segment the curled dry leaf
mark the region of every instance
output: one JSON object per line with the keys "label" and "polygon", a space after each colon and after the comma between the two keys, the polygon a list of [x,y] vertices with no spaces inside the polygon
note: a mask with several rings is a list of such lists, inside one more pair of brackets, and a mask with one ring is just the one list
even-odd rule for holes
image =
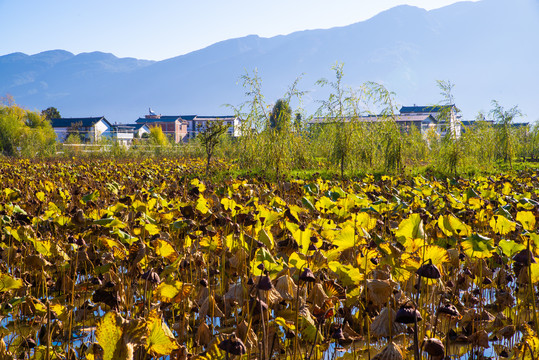
{"label": "curled dry leaf", "polygon": [[320,308],[324,305],[325,301],[329,298],[325,292],[321,283],[316,283],[310,291],[308,296],[307,301]]}
{"label": "curled dry leaf", "polygon": [[374,319],[371,325],[370,331],[372,336],[379,338],[380,337],[388,337],[391,335],[393,336],[401,333],[405,331],[406,326],[400,323],[395,322],[396,314],[394,310],[390,308],[384,307],[381,311],[379,315]]}
{"label": "curled dry leaf", "polygon": [[391,342],[379,353],[372,358],[372,360],[402,360],[404,359],[403,352],[398,345],[397,345],[393,342]]}
{"label": "curled dry leaf", "polygon": [[504,338],[505,339],[507,339],[512,338],[516,331],[516,327],[513,325],[507,325],[498,331],[496,334],[497,335]]}
{"label": "curled dry leaf", "polygon": [[233,304],[243,304],[244,300],[247,296],[248,289],[241,283],[238,283],[231,286],[230,287],[223,297],[223,301],[227,304],[227,308],[235,305]]}
{"label": "curled dry leaf", "polygon": [[389,300],[392,293],[393,288],[392,283],[388,280],[367,280],[368,299],[373,302],[374,305],[378,306],[382,306],[386,304]]}
{"label": "curled dry leaf", "polygon": [[423,349],[431,356],[439,357],[444,355],[445,351],[445,348],[442,342],[438,339],[434,338],[426,339],[423,345]]}
{"label": "curled dry leaf", "polygon": [[245,341],[245,345],[248,350],[255,349],[258,343],[258,338],[252,327],[249,330],[249,332],[247,336],[248,323],[244,320],[238,325],[237,332],[237,336],[241,339],[246,339]]}
{"label": "curled dry leaf", "polygon": [[296,299],[297,295],[297,286],[287,272],[286,274],[278,278],[276,282],[275,288],[279,293],[283,300],[290,301]]}
{"label": "curled dry leaf", "polygon": [[198,344],[206,347],[210,343],[211,339],[211,332],[208,325],[207,326],[206,322],[202,321],[197,330],[196,337],[196,341]]}
{"label": "curled dry leaf", "polygon": [[246,250],[240,247],[236,251],[233,256],[229,258],[229,262],[231,267],[235,270],[239,270],[240,269],[246,264],[246,260],[248,257]]}
{"label": "curled dry leaf", "polygon": [[488,334],[485,330],[479,330],[471,335],[469,338],[470,342],[475,345],[480,346],[484,348],[488,348],[489,347],[489,343]]}
{"label": "curled dry leaf", "polygon": [[200,315],[201,318],[205,318],[206,315],[212,317],[222,317],[226,316],[224,314],[218,306],[213,296],[209,296],[202,304],[199,311]]}

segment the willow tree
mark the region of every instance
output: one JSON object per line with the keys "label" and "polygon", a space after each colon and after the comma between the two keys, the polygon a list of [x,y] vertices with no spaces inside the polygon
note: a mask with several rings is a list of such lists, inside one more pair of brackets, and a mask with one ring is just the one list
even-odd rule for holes
{"label": "willow tree", "polygon": [[492,103],[493,108],[490,113],[494,120],[496,125],[497,148],[498,150],[497,157],[505,162],[509,162],[511,169],[512,167],[512,158],[514,154],[515,141],[512,129],[512,123],[514,119],[523,115],[517,105],[506,111],[495,99]]}
{"label": "willow tree", "polygon": [[325,118],[325,122],[335,131],[331,158],[339,163],[341,178],[343,180],[346,163],[350,154],[352,134],[350,130],[351,126],[347,112],[347,100],[349,100],[349,91],[344,86],[342,81],[344,76],[343,63],[336,63],[332,68],[335,74],[335,81],[330,81],[324,78],[317,81],[317,85],[324,87],[329,86],[332,90],[327,99],[320,101],[321,105],[317,112],[320,115]]}

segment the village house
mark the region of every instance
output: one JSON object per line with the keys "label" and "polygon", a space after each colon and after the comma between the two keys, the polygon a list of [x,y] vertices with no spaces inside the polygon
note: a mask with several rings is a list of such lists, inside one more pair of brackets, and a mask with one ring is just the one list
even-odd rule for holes
{"label": "village house", "polygon": [[421,116],[430,115],[439,123],[437,131],[440,136],[445,136],[448,130],[457,138],[461,135],[460,115],[457,115],[459,111],[455,105],[448,105],[410,106],[402,106],[400,110],[400,116],[407,115],[412,115]]}
{"label": "village house", "polygon": [[[392,118],[398,124],[402,132],[409,132],[414,126],[422,135],[426,135],[429,131],[433,131],[441,136],[445,135],[448,129],[454,129],[454,133],[458,138],[460,135],[460,125],[458,125],[459,119],[455,105],[441,106],[436,105],[432,106],[402,106],[399,114],[395,114]],[[365,115],[367,116],[345,117],[344,122],[356,121],[368,123],[373,123],[382,121],[391,117],[380,115]],[[318,117],[309,121],[309,125],[338,123],[340,120],[333,118],[324,118]],[[448,118],[449,122],[446,121]]]}
{"label": "village house", "polygon": [[146,124],[116,124],[111,126],[112,138],[119,143],[127,146],[132,144],[135,138],[143,138],[145,134],[149,134],[150,130]]}
{"label": "village house", "polygon": [[101,117],[71,118],[59,118],[51,119],[51,124],[57,136],[57,141],[62,143],[72,134],[77,134],[83,142],[93,143],[98,141],[102,136],[107,137],[111,137],[112,133],[111,130],[112,126],[108,120],[103,116]]}
{"label": "village house", "polygon": [[189,133],[189,138],[194,138],[202,131],[204,131],[209,123],[218,121],[224,124],[229,126],[227,133],[229,136],[236,137],[241,136],[241,129],[240,127],[241,123],[239,118],[234,116],[198,116],[198,115],[189,121],[188,131]]}
{"label": "village house", "polygon": [[[418,115],[412,114],[414,115],[403,114],[405,115],[395,115],[394,120],[403,132],[410,132],[413,126],[425,136],[431,129],[436,132],[438,132],[440,126],[439,121],[430,114]],[[353,121],[368,123],[380,122],[390,118],[379,115],[367,115],[369,116],[347,117],[343,121],[347,123]],[[341,120],[333,118],[334,119],[322,118],[319,117],[311,119],[308,124],[312,126],[327,124],[332,124],[339,123]]]}
{"label": "village house", "polygon": [[177,143],[187,141],[196,137],[199,133],[205,129],[209,123],[218,121],[230,126],[226,133],[233,137],[241,136],[241,131],[240,127],[241,123],[239,118],[234,116],[210,116],[188,115],[180,115],[170,116],[158,115],[150,110],[149,114],[136,120],[136,124],[144,124],[150,128],[158,125],[167,136]]}
{"label": "village house", "polygon": [[[182,142],[187,140],[188,132],[187,128],[189,123],[183,118],[179,116],[169,116],[157,115],[151,112],[150,114],[136,120],[135,123],[141,125],[145,125],[149,128],[156,126],[160,127],[165,135],[170,138],[173,142],[177,143]],[[192,116],[188,116],[189,119]]]}

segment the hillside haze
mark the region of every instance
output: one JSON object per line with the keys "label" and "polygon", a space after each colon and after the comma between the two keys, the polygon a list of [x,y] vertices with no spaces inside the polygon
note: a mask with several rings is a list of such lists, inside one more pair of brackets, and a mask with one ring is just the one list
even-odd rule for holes
{"label": "hillside haze", "polygon": [[229,114],[233,111],[221,105],[226,104],[238,105],[245,101],[245,90],[241,85],[241,76],[256,69],[262,80],[262,89],[267,101],[272,102],[283,95],[296,78],[303,74],[298,88],[309,91],[302,104],[312,112],[327,94],[314,84],[320,78],[334,78],[331,66],[338,62],[344,63],[344,84],[356,87],[367,81],[377,81],[396,93],[397,103],[405,105],[438,103],[441,99],[435,80],[448,80],[455,84],[454,93],[455,101],[462,110],[464,119],[472,119],[479,110],[489,112],[491,99],[495,99],[508,108],[517,104],[527,116],[524,121],[539,120],[539,106],[536,81],[539,77],[539,0],[483,0],[478,2],[464,2],[431,11],[409,6],[395,7],[368,20],[344,27],[321,30],[309,30],[271,38],[262,38],[253,35],[221,42],[195,52],[162,61],[149,61],[130,58],[118,58],[111,54],[96,52],[75,55],[63,50],[49,51],[30,56],[18,52],[0,57],[0,95],[11,94],[19,104],[31,109],[40,110],[53,105],[66,117],[105,115],[112,122],[132,122],[151,107],[160,114],[192,114],[210,115]]}

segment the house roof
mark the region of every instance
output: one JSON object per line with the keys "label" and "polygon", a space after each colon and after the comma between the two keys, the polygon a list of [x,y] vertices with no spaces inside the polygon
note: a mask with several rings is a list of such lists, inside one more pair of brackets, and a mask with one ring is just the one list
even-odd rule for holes
{"label": "house roof", "polygon": [[195,120],[232,120],[236,119],[236,116],[198,116],[198,114],[195,118]]}
{"label": "house roof", "polygon": [[189,121],[198,120],[202,121],[219,120],[232,120],[237,118],[234,116],[210,116],[188,115],[176,115],[172,116],[159,116],[147,118],[148,117],[142,117],[136,120],[136,123],[142,123],[165,122],[173,122],[177,120],[182,121],[180,120]]}
{"label": "house roof", "polygon": [[144,123],[132,123],[130,124],[120,124],[124,126],[128,126],[133,127],[134,130],[137,131],[141,128],[147,125]]}
{"label": "house roof", "polygon": [[[428,114],[418,115],[401,114],[395,116],[395,121],[398,122],[438,122],[432,115]],[[384,117],[376,115],[369,115],[367,116],[362,116],[356,117],[357,121],[367,122],[380,121],[384,119]],[[338,120],[329,118],[318,117],[313,119],[309,121],[309,124],[314,124],[333,123]],[[350,122],[353,117],[346,117],[345,122]]]}
{"label": "house roof", "polygon": [[395,121],[400,122],[437,122],[437,121],[432,115],[428,114],[420,115],[416,115],[400,114],[395,117]]}
{"label": "house roof", "polygon": [[453,104],[449,105],[440,105],[418,106],[402,106],[400,110],[401,115],[402,114],[407,113],[437,113],[442,111],[448,109],[455,107],[455,106],[456,105]]}
{"label": "house roof", "polygon": [[[500,126],[500,124],[495,122],[494,120],[462,120],[461,123],[464,126],[468,126],[466,127],[477,125],[475,124],[485,123],[491,126],[496,127]],[[529,123],[523,122],[521,123],[511,123],[510,126],[514,128],[524,127],[529,125]]]}
{"label": "house roof", "polygon": [[150,118],[142,117],[136,120],[136,123],[145,123],[164,122],[175,122],[177,119],[178,121],[184,118],[178,115],[176,116],[164,116],[154,117]]}
{"label": "house roof", "polygon": [[108,125],[109,127],[112,126],[108,120],[103,116],[101,117],[97,117],[75,118],[59,118],[51,119],[50,121],[53,128],[57,128],[70,127],[74,124],[79,123],[81,124],[81,127],[87,128],[91,127],[98,122],[102,121]]}

